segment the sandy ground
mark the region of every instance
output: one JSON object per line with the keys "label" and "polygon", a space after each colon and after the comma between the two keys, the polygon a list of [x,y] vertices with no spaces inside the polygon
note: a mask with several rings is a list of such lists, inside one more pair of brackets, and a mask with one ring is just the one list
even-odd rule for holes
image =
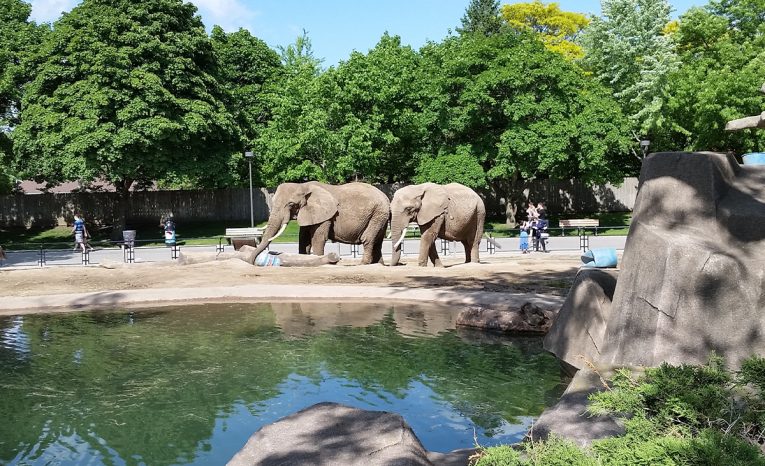
{"label": "sandy ground", "polygon": [[490,257],[480,264],[462,264],[460,258],[446,259],[444,268],[422,268],[410,263],[404,266],[388,267],[377,265],[358,265],[358,260],[343,260],[340,264],[311,268],[259,268],[235,259],[231,260],[183,266],[172,263],[116,264],[104,264],[114,268],[96,267],[54,267],[38,269],[0,269],[0,296],[32,296],[54,294],[143,289],[216,287],[255,284],[365,285],[492,292],[509,293],[537,293],[560,296],[566,294],[580,263],[577,255],[532,254],[528,256]]}

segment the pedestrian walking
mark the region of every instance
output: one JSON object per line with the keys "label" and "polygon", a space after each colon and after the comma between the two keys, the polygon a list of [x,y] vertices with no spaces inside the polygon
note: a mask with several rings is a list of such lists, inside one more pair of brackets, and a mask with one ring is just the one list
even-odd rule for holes
{"label": "pedestrian walking", "polygon": [[529,226],[528,222],[523,222],[520,228],[520,238],[519,247],[523,255],[524,254],[528,254],[529,250]]}
{"label": "pedestrian walking", "polygon": [[80,247],[84,253],[88,249],[94,249],[87,244],[87,240],[90,236],[87,230],[84,219],[80,214],[75,214],[74,218],[74,222],[72,232],[74,236],[75,242],[74,246],[73,251],[76,251]]}

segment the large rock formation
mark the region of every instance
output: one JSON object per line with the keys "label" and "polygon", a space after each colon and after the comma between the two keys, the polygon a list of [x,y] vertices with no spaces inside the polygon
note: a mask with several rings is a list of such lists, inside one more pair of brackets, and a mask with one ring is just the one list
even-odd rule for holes
{"label": "large rock formation", "polygon": [[227,466],[275,466],[280,465],[323,466],[339,465],[348,466],[393,466],[465,466],[473,450],[460,450],[447,454],[428,452],[421,444],[413,432],[400,415],[392,413],[357,409],[334,403],[319,403],[262,428],[251,437],[243,449],[230,460]]}
{"label": "large rock formation", "polygon": [[743,358],[755,353],[765,354],[765,168],[761,166],[740,166],[732,156],[716,153],[656,153],[643,162],[639,189],[628,239],[598,362],[600,366],[646,365],[655,366],[664,361],[672,363],[704,363],[712,351],[724,357],[735,368]]}
{"label": "large rock formation", "polygon": [[544,348],[554,354],[560,359],[577,369],[585,369],[587,361],[591,363],[599,360],[607,323],[610,316],[612,301],[617,281],[617,271],[582,268],[578,272],[570,291],[551,328],[544,340]]}

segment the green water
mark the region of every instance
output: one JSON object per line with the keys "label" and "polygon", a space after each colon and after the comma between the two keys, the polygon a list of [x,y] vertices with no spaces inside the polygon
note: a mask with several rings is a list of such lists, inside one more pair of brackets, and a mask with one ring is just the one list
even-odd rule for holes
{"label": "green water", "polygon": [[0,317],[0,464],[101,464],[114,465],[225,464],[257,428],[320,401],[333,401],[368,409],[394,411],[402,414],[428,449],[442,451],[473,446],[475,436],[483,446],[518,441],[536,415],[556,400],[566,384],[556,360],[542,350],[540,339],[524,338],[507,339],[454,330],[455,311],[448,308],[404,305],[280,303],[260,304],[210,305],[145,310]]}

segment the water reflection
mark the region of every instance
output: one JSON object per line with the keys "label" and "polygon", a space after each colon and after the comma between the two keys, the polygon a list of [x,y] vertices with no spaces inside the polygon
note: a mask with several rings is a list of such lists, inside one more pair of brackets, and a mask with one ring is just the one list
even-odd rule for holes
{"label": "water reflection", "polygon": [[472,446],[474,429],[482,445],[518,440],[536,415],[559,396],[564,383],[556,360],[542,351],[539,339],[489,339],[482,333],[454,331],[455,310],[442,307],[358,304],[281,303],[201,306],[140,311],[37,315],[0,319],[0,371],[2,375],[0,404],[0,464],[224,464],[258,427],[320,401],[334,401],[362,408],[394,411],[403,414],[428,449],[442,451]]}

